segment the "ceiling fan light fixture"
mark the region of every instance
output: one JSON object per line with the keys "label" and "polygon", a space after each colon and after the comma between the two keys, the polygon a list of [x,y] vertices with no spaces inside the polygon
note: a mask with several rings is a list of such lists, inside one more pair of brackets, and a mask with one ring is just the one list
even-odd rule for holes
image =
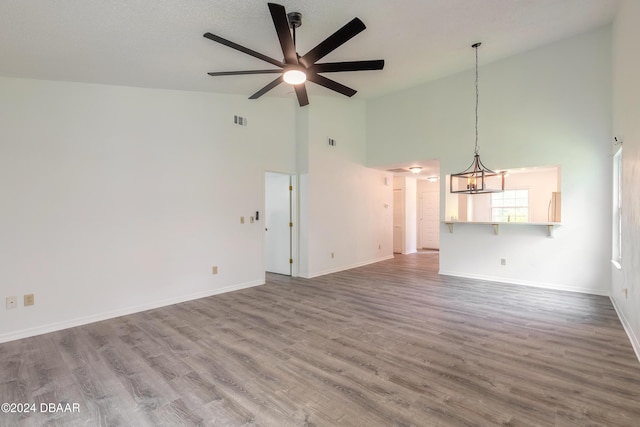
{"label": "ceiling fan light fixture", "polygon": [[303,84],[306,80],[306,74],[302,67],[292,67],[283,73],[283,80],[287,83],[292,85]]}

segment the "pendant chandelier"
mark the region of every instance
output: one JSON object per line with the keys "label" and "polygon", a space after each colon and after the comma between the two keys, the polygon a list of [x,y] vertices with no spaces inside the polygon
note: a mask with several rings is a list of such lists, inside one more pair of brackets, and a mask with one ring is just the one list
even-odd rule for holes
{"label": "pendant chandelier", "polygon": [[498,192],[504,191],[504,172],[496,172],[484,166],[480,159],[478,143],[478,106],[479,100],[478,77],[478,48],[482,43],[476,43],[471,46],[475,49],[475,81],[476,93],[475,116],[475,143],[474,158],[470,166],[462,172],[450,175],[450,193],[478,194]]}

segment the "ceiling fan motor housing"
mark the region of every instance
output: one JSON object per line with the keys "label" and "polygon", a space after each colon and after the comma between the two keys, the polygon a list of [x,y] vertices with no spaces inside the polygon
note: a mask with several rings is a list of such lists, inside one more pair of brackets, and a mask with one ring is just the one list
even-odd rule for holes
{"label": "ceiling fan motor housing", "polygon": [[287,14],[288,21],[291,28],[299,28],[302,24],[302,14],[299,12],[291,12]]}

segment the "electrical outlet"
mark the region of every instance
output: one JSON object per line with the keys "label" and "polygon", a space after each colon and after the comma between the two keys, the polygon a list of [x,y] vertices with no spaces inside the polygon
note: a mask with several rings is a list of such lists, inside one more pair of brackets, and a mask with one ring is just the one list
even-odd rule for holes
{"label": "electrical outlet", "polygon": [[502,266],[506,266],[506,258],[501,258],[501,264]]}
{"label": "electrical outlet", "polygon": [[379,243],[378,248],[380,250],[381,250],[381,246]]}
{"label": "electrical outlet", "polygon": [[34,300],[34,294],[25,294],[23,298],[23,304],[25,307],[34,305],[35,301]]}
{"label": "electrical outlet", "polygon": [[331,258],[334,258],[334,254],[335,253],[331,252]]}
{"label": "electrical outlet", "polygon": [[240,223],[243,224],[245,223],[245,218],[246,217],[242,216],[240,218]]}
{"label": "electrical outlet", "polygon": [[626,300],[628,297],[628,288],[624,288],[623,290],[625,298]]}
{"label": "electrical outlet", "polygon": [[9,309],[17,308],[17,297],[15,296],[11,296],[6,298],[6,308]]}
{"label": "electrical outlet", "polygon": [[250,216],[250,223],[254,223],[254,217],[252,216]]}
{"label": "electrical outlet", "polygon": [[218,268],[217,266],[213,266],[212,269],[212,274],[214,275],[218,274]]}

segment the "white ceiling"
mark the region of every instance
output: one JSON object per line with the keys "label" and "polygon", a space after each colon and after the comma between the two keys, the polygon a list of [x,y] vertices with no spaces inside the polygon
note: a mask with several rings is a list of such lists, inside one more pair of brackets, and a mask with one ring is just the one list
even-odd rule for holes
{"label": "white ceiling", "polygon": [[[395,176],[399,176],[414,177],[420,179],[426,179],[430,177],[436,177],[440,175],[440,161],[436,159],[425,160],[408,162],[387,165],[377,168],[379,169],[393,172]],[[422,169],[417,173],[412,172],[408,169],[412,167],[419,167]]]}
{"label": "white ceiling", "polygon": [[[202,33],[211,32],[277,59],[283,57],[265,0],[0,0],[0,75],[4,76],[73,81],[145,87],[243,94],[249,96],[273,79],[273,75],[255,75],[224,77],[209,77],[206,72],[272,68],[269,64],[203,38]],[[329,77],[360,91],[355,97],[370,98],[473,67],[472,42],[481,41],[480,63],[487,63],[610,23],[616,12],[619,0],[410,0],[391,2],[387,0],[348,1],[340,0],[278,0],[290,11],[303,13],[303,26],[297,31],[298,51],[302,55],[354,17],[358,17],[367,25],[367,29],[326,57],[324,61],[383,59],[387,62],[383,71],[336,73]],[[311,103],[314,95],[342,96],[309,82]],[[286,96],[291,90],[283,84],[265,96]]]}

